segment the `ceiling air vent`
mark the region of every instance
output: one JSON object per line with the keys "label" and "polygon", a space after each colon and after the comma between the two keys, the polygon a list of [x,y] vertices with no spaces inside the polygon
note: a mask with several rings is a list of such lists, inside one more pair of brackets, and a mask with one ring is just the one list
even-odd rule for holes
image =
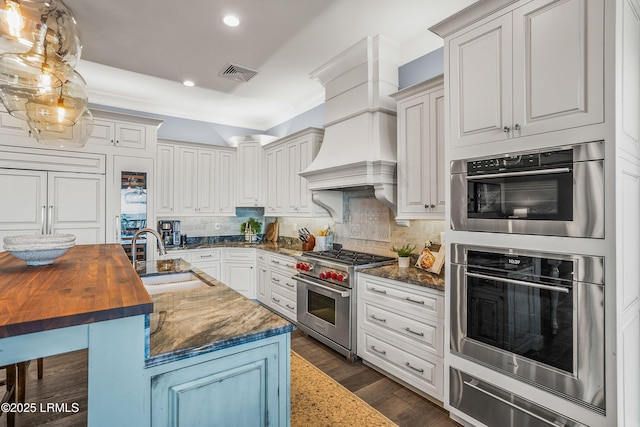
{"label": "ceiling air vent", "polygon": [[258,72],[249,68],[230,63],[230,64],[223,69],[220,73],[220,76],[229,79],[239,82],[246,82],[255,76]]}

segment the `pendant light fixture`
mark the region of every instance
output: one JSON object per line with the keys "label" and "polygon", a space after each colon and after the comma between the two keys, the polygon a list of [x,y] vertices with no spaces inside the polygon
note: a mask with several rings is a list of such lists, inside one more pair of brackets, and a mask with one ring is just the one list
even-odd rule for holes
{"label": "pendant light fixture", "polygon": [[85,135],[92,127],[93,117],[87,108],[88,92],[85,80],[74,69],[79,61],[82,49],[75,19],[69,8],[60,0],[4,0],[5,8],[0,10],[0,49],[8,47],[9,51],[0,55],[0,99],[10,114],[28,122],[30,130],[39,143],[63,146],[83,146],[90,133]]}

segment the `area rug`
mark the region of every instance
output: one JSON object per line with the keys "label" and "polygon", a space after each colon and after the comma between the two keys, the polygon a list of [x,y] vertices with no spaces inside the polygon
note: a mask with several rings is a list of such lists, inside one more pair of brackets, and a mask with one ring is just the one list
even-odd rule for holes
{"label": "area rug", "polygon": [[328,427],[343,426],[356,427],[397,426],[394,423],[354,394],[293,351],[291,351],[291,427],[314,427],[319,426]]}

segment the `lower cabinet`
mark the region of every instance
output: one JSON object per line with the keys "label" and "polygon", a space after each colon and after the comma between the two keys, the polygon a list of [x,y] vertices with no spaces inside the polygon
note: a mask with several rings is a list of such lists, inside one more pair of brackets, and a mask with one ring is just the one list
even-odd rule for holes
{"label": "lower cabinet", "polygon": [[257,300],[263,304],[287,319],[296,322],[297,314],[296,281],[292,278],[296,274],[295,265],[295,259],[288,256],[258,250],[257,259]]}
{"label": "lower cabinet", "polygon": [[198,250],[192,251],[189,255],[189,260],[190,264],[196,267],[215,279],[222,280],[221,255],[222,249],[217,248],[215,249]]}
{"label": "lower cabinet", "polygon": [[166,365],[161,365],[150,370],[151,394],[151,423],[152,427],[225,426],[270,426],[289,425],[289,334],[278,336],[196,357]]}
{"label": "lower cabinet", "polygon": [[222,282],[251,300],[256,298],[256,268],[255,249],[249,248],[224,248],[224,270]]}
{"label": "lower cabinet", "polygon": [[358,311],[357,354],[369,364],[404,382],[439,401],[444,401],[444,299],[443,292],[429,288],[358,273],[357,286],[358,299],[357,303]]}

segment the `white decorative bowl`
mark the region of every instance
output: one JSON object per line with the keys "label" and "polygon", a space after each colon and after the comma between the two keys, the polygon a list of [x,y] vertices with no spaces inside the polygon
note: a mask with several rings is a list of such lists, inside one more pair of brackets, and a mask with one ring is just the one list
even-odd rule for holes
{"label": "white decorative bowl", "polygon": [[4,239],[4,249],[8,251],[14,256],[24,261],[30,266],[36,266],[52,264],[58,258],[68,251],[69,248],[75,245],[75,236],[70,234],[53,234],[51,235],[38,235],[6,236]]}

